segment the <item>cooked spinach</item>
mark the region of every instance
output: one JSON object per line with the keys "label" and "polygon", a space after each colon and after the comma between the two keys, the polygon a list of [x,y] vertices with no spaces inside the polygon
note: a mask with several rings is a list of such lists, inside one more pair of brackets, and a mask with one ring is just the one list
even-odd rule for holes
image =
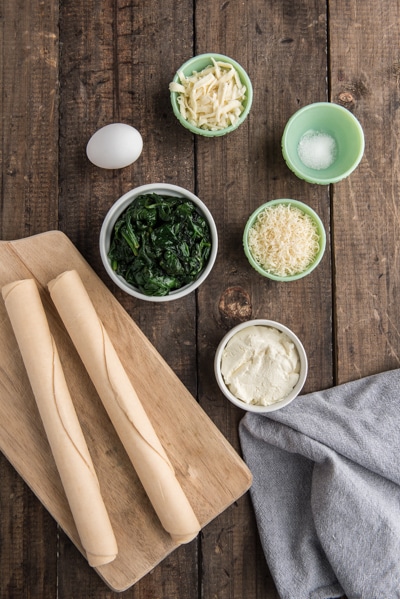
{"label": "cooked spinach", "polygon": [[206,265],[211,252],[211,236],[208,224],[193,202],[184,198],[165,196],[152,193],[138,196],[119,217],[114,226],[108,254],[113,270],[130,284],[136,287],[144,294],[151,296],[163,296],[170,292],[196,280]]}

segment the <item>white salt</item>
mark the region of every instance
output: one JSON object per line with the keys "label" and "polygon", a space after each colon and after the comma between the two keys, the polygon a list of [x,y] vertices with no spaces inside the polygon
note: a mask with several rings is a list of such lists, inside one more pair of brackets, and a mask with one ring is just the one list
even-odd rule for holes
{"label": "white salt", "polygon": [[304,165],[315,170],[321,170],[326,169],[333,164],[336,158],[337,152],[336,142],[334,138],[328,134],[316,131],[308,131],[301,138],[297,149],[299,157]]}

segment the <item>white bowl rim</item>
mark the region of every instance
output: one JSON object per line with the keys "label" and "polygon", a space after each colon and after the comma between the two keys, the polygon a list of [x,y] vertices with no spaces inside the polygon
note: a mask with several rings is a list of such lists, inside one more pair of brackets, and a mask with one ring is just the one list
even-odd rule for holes
{"label": "white bowl rim", "polygon": [[[290,403],[298,396],[302,389],[306,380],[308,372],[308,359],[303,344],[294,332],[286,326],[276,321],[265,319],[254,319],[238,324],[228,331],[221,340],[217,348],[214,360],[214,372],[219,387],[223,394],[235,405],[243,410],[258,413],[266,413],[278,410],[286,406]],[[220,369],[222,353],[229,340],[239,331],[250,326],[266,326],[277,329],[285,333],[294,343],[299,354],[300,364],[300,373],[298,382],[289,394],[283,399],[275,403],[265,406],[251,404],[247,404],[232,394],[225,383]]]}
{"label": "white bowl rim", "polygon": [[[121,196],[110,208],[105,217],[100,231],[99,244],[101,260],[106,271],[114,283],[128,294],[132,296],[145,301],[158,302],[164,302],[182,298],[190,293],[200,286],[210,273],[214,265],[216,259],[218,248],[218,237],[217,230],[214,219],[210,211],[204,202],[197,196],[185,188],[172,184],[159,182],[161,183],[157,183],[145,184],[130,190]],[[120,276],[115,273],[111,266],[107,255],[108,251],[107,241],[111,235],[112,230],[117,219],[122,212],[133,200],[137,196],[146,193],[155,193],[181,197],[190,199],[201,211],[205,216],[210,227],[210,231],[212,240],[211,253],[206,266],[198,278],[193,282],[164,296],[149,296],[142,293],[129,284]]]}

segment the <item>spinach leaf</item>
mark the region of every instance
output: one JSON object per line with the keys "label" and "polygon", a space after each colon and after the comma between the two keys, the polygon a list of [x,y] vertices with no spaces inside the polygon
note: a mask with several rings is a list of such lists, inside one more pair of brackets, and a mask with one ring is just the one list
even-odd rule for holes
{"label": "spinach leaf", "polygon": [[143,293],[150,296],[163,296],[170,292],[196,280],[206,265],[211,252],[211,235],[207,221],[200,213],[194,203],[183,198],[164,196],[154,193],[139,195],[120,216],[114,226],[108,256],[114,271]]}

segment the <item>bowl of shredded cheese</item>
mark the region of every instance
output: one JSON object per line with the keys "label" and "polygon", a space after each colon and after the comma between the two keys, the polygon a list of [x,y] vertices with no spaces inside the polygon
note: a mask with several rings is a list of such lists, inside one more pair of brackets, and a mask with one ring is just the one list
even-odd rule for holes
{"label": "bowl of shredded cheese", "polygon": [[291,199],[277,199],[265,203],[255,210],[249,218],[244,229],[243,240],[244,251],[252,267],[260,274],[273,280],[280,281],[291,281],[299,279],[311,273],[321,261],[326,247],[326,233],[321,219],[313,209],[302,202]]}
{"label": "bowl of shredded cheese", "polygon": [[209,53],[196,56],[187,61],[179,68],[169,86],[173,111],[180,123],[193,133],[209,137],[222,136],[237,129],[247,117],[251,107],[253,95],[252,85],[248,75],[241,65],[234,60],[221,54]]}
{"label": "bowl of shredded cheese", "polygon": [[297,335],[283,324],[268,319],[256,319],[239,324],[226,333],[218,345],[214,360],[214,371],[219,388],[232,403],[244,410],[262,413],[275,411],[289,404],[299,395],[306,381],[308,370],[308,361],[304,347]]}
{"label": "bowl of shredded cheese", "polygon": [[326,185],[340,181],[348,176],[356,169],[362,158],[364,151],[364,135],[361,125],[355,116],[348,110],[342,106],[328,102],[318,102],[303,107],[291,116],[285,127],[282,138],[282,152],[286,163],[296,176],[310,183]]}

